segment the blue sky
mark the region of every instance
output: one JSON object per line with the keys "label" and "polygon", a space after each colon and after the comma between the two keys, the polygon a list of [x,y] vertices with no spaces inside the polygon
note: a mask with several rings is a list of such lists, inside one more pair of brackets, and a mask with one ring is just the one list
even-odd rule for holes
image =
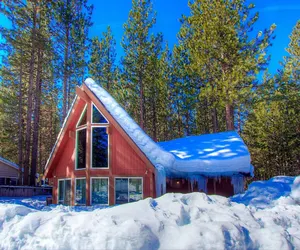
{"label": "blue sky", "polygon": [[[256,5],[255,10],[260,12],[260,17],[255,26],[255,32],[269,27],[274,22],[277,26],[276,33],[276,38],[273,42],[273,46],[268,50],[272,57],[269,67],[270,73],[275,73],[279,66],[279,61],[281,61],[283,56],[286,55],[285,49],[288,45],[289,41],[288,37],[297,21],[300,19],[300,0],[255,0],[250,1]],[[107,25],[110,25],[117,42],[117,49],[118,57],[122,56],[123,53],[120,45],[123,33],[123,23],[126,22],[131,6],[131,0],[93,0],[89,2],[94,4],[94,10],[93,19],[94,25],[91,29],[90,34],[92,36],[99,36],[106,29]],[[157,22],[154,29],[155,32],[162,32],[165,40],[167,40],[170,46],[172,46],[177,42],[176,35],[180,28],[179,20],[182,14],[189,15],[189,9],[187,5],[188,0],[153,0],[154,8],[157,13]]]}

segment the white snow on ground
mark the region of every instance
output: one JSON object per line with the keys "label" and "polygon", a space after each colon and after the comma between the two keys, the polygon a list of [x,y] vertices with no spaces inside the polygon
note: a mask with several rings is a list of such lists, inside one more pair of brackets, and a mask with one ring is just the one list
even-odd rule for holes
{"label": "white snow on ground", "polygon": [[300,176],[296,178],[290,177],[277,177],[265,182],[254,182],[244,195],[239,195],[228,199],[220,196],[208,196],[203,193],[179,194],[168,194],[156,199],[149,198],[141,201],[105,209],[92,209],[88,211],[62,206],[56,206],[40,209],[34,209],[24,205],[3,203],[0,200],[0,249],[300,249],[300,208],[299,204]]}

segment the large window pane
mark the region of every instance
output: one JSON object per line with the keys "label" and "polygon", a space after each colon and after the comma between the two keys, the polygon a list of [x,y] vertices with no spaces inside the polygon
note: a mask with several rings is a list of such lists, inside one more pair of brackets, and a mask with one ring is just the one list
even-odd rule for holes
{"label": "large window pane", "polygon": [[81,169],[85,168],[86,162],[86,129],[81,129],[76,132],[77,136],[76,135],[77,139],[77,167],[75,168],[80,169]]}
{"label": "large window pane", "polygon": [[116,194],[116,204],[123,204],[125,203],[137,201],[143,198],[142,179],[143,178],[116,178],[115,186]]}
{"label": "large window pane", "polygon": [[128,179],[122,179],[117,178],[115,181],[116,199],[116,204],[121,204],[128,203]]}
{"label": "large window pane", "polygon": [[98,110],[93,104],[93,116],[92,123],[102,123],[107,124],[108,122]]}
{"label": "large window pane", "polygon": [[92,168],[107,168],[108,166],[108,135],[106,132],[106,127],[94,127],[92,130],[93,135],[92,138]]}
{"label": "large window pane", "polygon": [[71,205],[71,180],[65,180],[65,188],[64,203],[66,205]]}
{"label": "large window pane", "polygon": [[75,204],[78,205],[85,205],[86,203],[86,180],[84,179],[76,179],[76,183],[75,196]]}
{"label": "large window pane", "polygon": [[98,178],[100,179],[92,179],[92,188],[91,186],[92,194],[92,205],[100,204],[105,205],[109,204],[108,203],[108,179],[102,179]]}
{"label": "large window pane", "polygon": [[134,179],[130,178],[129,181],[129,202],[133,202],[142,199],[142,179]]}
{"label": "large window pane", "polygon": [[58,185],[58,202],[59,204],[63,204],[64,198],[64,180],[59,180]]}
{"label": "large window pane", "polygon": [[58,185],[58,204],[71,205],[71,180],[59,180]]}

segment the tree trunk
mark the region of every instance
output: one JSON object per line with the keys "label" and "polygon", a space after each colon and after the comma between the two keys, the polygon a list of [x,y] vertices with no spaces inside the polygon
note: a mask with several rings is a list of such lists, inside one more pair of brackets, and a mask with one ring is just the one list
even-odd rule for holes
{"label": "tree trunk", "polygon": [[[19,89],[18,108],[18,113],[19,111],[18,117],[19,115],[18,124],[18,130],[19,128],[18,135],[18,161],[20,168],[19,172],[20,172],[21,181],[23,178],[23,170],[22,172],[23,164],[23,119],[23,89],[22,91],[23,85],[23,51],[21,48],[21,60],[20,64],[19,83]],[[22,182],[18,184],[24,184]]]}
{"label": "tree trunk", "polygon": [[234,123],[233,110],[233,106],[230,104],[226,104],[225,110],[226,116],[226,127],[227,131],[234,130]]}
{"label": "tree trunk", "polygon": [[110,54],[110,50],[108,46],[107,55],[108,62],[108,66],[107,77],[108,75],[107,80],[107,90],[109,93],[110,87],[110,83],[111,79],[110,78],[111,69]]}
{"label": "tree trunk", "polygon": [[212,113],[211,112],[213,124],[213,133],[217,133],[219,130],[218,122],[217,111],[216,107],[213,107],[211,111]]}
{"label": "tree trunk", "polygon": [[36,92],[35,100],[34,117],[33,133],[32,148],[31,161],[30,182],[31,186],[35,186],[36,172],[37,166],[38,146],[39,125],[40,108],[41,96],[41,85],[42,81],[41,76],[42,54],[42,50],[40,48],[38,51],[38,62],[37,60],[38,66],[37,71],[36,84],[36,88],[35,86]]}
{"label": "tree trunk", "polygon": [[153,116],[152,119],[153,135],[152,139],[156,142],[157,142],[157,121],[156,106],[155,95],[156,97],[155,89],[153,92],[153,98],[151,106],[152,104],[152,112]]}
{"label": "tree trunk", "polygon": [[[67,112],[68,94],[68,69],[69,51],[69,33],[70,31],[69,22],[66,26],[66,33],[65,37],[66,41],[65,40],[64,58],[64,67],[63,86],[63,121],[66,116]],[[69,1],[67,1],[67,5],[69,5]]]}
{"label": "tree trunk", "polygon": [[240,106],[238,109],[238,118],[237,116],[238,121],[237,130],[238,128],[238,133],[241,133],[241,115]]}
{"label": "tree trunk", "polygon": [[30,151],[31,136],[32,126],[31,122],[32,116],[32,106],[33,102],[32,98],[33,92],[34,68],[35,54],[35,49],[36,43],[35,45],[36,35],[36,20],[37,10],[36,1],[35,4],[33,16],[32,40],[32,46],[30,55],[29,68],[29,80],[28,93],[27,110],[26,127],[25,148],[25,153],[24,166],[23,164],[24,170],[24,179],[23,181],[24,185],[28,185],[29,179],[28,180],[29,175],[29,171]]}
{"label": "tree trunk", "polygon": [[189,136],[190,134],[190,126],[189,125],[190,121],[189,110],[187,110],[186,115],[186,135]]}
{"label": "tree trunk", "polygon": [[140,126],[143,130],[144,128],[144,116],[145,106],[144,93],[144,89],[142,77],[140,75],[139,79],[140,93],[139,92],[140,96]]}

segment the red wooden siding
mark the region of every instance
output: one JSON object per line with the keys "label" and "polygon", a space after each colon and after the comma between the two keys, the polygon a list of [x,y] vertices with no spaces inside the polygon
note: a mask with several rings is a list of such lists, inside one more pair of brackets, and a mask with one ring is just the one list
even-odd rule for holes
{"label": "red wooden siding", "polygon": [[[53,201],[57,203],[57,195],[58,179],[71,178],[72,180],[72,205],[74,205],[74,200],[75,178],[80,177],[86,177],[86,191],[87,204],[89,205],[91,200],[90,193],[90,177],[109,177],[109,204],[112,205],[115,203],[115,191],[114,186],[116,177],[143,177],[143,198],[155,196],[155,178],[154,168],[146,159],[142,152],[137,152],[136,148],[132,141],[129,141],[125,133],[116,122],[98,101],[92,96],[90,101],[85,95],[85,102],[80,98],[75,109],[69,117],[70,121],[61,141],[62,142],[51,164],[53,170],[48,173],[47,177],[52,178],[53,186]],[[109,128],[107,129],[109,136],[109,169],[91,169],[90,155],[91,141],[91,118],[92,100],[97,107],[104,115],[109,122]],[[86,103],[87,100],[87,136],[86,169],[84,170],[75,170],[75,143],[76,125]]]}

